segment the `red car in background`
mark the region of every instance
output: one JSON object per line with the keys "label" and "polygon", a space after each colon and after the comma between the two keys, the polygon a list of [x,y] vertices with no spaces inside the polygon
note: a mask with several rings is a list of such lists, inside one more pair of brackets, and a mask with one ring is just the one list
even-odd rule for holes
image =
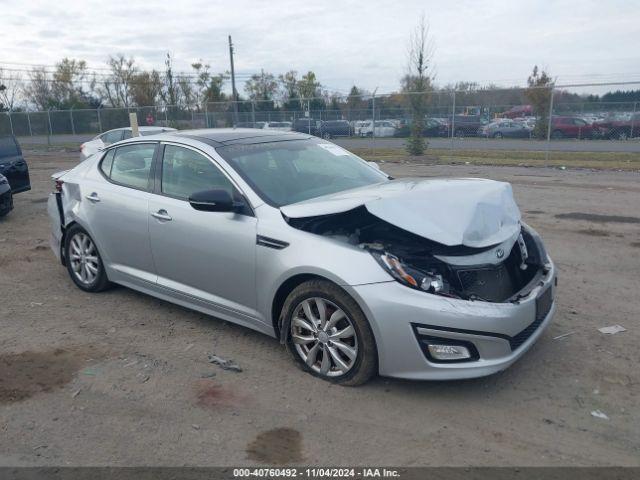
{"label": "red car in background", "polygon": [[568,138],[576,138],[580,139],[587,138],[593,138],[601,136],[601,131],[599,127],[592,124],[580,117],[574,116],[553,116],[551,122],[551,137],[555,139]]}
{"label": "red car in background", "polygon": [[503,113],[502,116],[504,118],[508,118],[512,119],[520,117],[527,117],[533,115],[533,107],[530,105],[518,105],[520,106],[515,106]]}
{"label": "red car in background", "polygon": [[613,115],[606,119],[594,123],[594,125],[601,130],[605,138],[625,140],[629,138],[640,136],[640,113],[634,113],[634,114],[623,116],[617,115]]}

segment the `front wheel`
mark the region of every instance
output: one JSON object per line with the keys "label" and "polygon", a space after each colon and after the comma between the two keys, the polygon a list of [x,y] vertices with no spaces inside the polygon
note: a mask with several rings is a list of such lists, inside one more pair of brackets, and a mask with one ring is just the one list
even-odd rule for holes
{"label": "front wheel", "polygon": [[554,130],[551,135],[551,138],[556,139],[560,139],[564,138],[564,133],[560,130]]}
{"label": "front wheel", "polygon": [[76,285],[81,289],[88,292],[98,292],[104,290],[109,287],[110,283],[107,277],[104,266],[97,248],[93,240],[85,230],[78,225],[74,225],[66,234],[65,243],[65,256],[66,264],[69,274]]}
{"label": "front wheel", "polygon": [[501,139],[503,138],[503,134],[500,132],[498,132],[494,134],[494,138],[497,139]]}
{"label": "front wheel", "polygon": [[312,280],[302,284],[292,291],[285,302],[281,315],[282,327],[287,329],[287,348],[299,365],[306,371],[325,380],[340,384],[353,386],[362,384],[369,380],[377,371],[377,355],[374,337],[367,319],[355,301],[344,290],[332,283],[324,280]]}
{"label": "front wheel", "polygon": [[322,134],[322,138],[326,139],[327,140],[331,139],[331,134],[327,132],[326,132]]}

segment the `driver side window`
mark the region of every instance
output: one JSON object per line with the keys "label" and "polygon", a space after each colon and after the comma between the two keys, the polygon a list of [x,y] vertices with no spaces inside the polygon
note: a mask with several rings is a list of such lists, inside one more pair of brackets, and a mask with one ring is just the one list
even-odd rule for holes
{"label": "driver side window", "polygon": [[180,199],[186,200],[196,192],[215,189],[227,190],[233,197],[235,189],[232,184],[211,160],[201,154],[190,149],[166,144],[162,164],[161,189],[164,194]]}

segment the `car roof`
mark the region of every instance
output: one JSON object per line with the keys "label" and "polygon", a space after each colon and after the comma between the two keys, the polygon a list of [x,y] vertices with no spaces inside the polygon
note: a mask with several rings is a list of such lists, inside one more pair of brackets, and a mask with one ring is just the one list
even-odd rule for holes
{"label": "car roof", "polygon": [[[176,137],[182,137],[194,140],[197,140],[214,147],[237,144],[253,144],[292,140],[299,140],[313,138],[313,136],[301,133],[249,128],[217,128],[213,129],[178,130],[159,134],[152,137],[144,137],[145,141],[151,138],[167,140],[176,139]],[[136,139],[142,139],[143,137],[136,137]]]}

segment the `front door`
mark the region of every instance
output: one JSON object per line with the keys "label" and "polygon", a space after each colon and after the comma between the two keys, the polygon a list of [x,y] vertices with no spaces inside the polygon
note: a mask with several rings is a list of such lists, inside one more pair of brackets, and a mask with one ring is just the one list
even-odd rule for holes
{"label": "front door", "polygon": [[211,159],[195,149],[167,144],[164,149],[154,192],[149,200],[149,229],[152,252],[157,271],[159,285],[204,302],[223,316],[257,318],[255,281],[256,218],[250,215],[228,212],[209,212],[195,210],[187,200],[195,192],[214,189],[227,189],[233,194],[238,191],[228,178]]}

